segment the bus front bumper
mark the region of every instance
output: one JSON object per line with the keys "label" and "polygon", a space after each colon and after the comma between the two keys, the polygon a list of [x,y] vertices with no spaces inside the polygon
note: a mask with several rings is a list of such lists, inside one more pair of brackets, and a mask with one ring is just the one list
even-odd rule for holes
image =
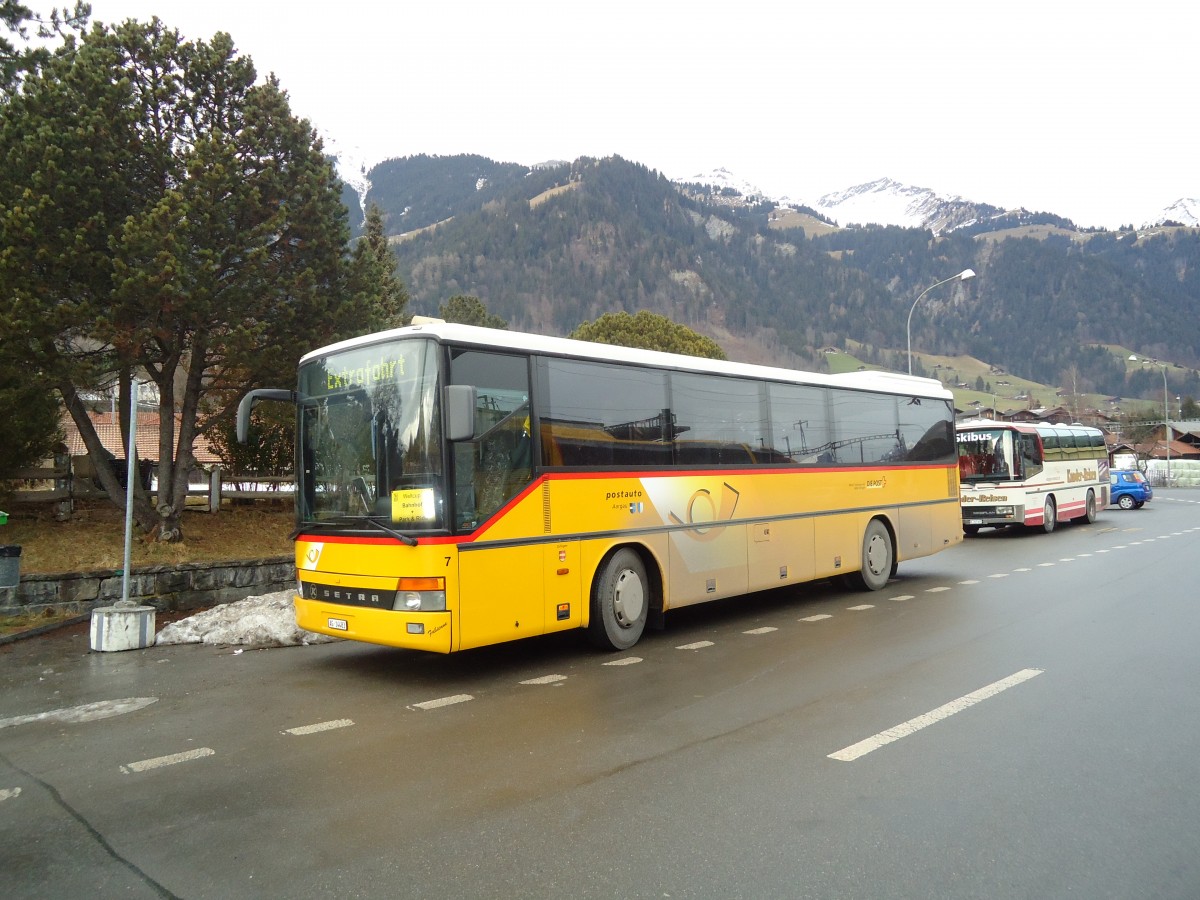
{"label": "bus front bumper", "polygon": [[297,626],[310,632],[387,646],[446,654],[452,651],[451,612],[416,612],[385,610],[331,603],[294,596]]}
{"label": "bus front bumper", "polygon": [[995,505],[964,506],[962,510],[962,517],[964,526],[971,527],[999,527],[1016,524],[1025,524],[1025,513],[1024,506],[1013,504]]}

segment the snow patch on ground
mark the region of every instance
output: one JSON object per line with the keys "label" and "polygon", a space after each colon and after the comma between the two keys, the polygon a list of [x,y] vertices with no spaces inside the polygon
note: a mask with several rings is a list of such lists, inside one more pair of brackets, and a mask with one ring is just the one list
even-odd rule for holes
{"label": "snow patch on ground", "polygon": [[256,647],[276,647],[306,645],[331,642],[338,639],[301,630],[296,624],[291,590],[256,596],[219,606],[167,625],[157,633],[155,643],[159,645],[199,643],[214,645],[240,645]]}

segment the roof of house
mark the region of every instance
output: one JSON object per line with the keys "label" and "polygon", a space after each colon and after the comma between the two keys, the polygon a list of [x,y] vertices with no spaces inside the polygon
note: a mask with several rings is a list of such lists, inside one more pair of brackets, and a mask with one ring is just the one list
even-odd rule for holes
{"label": "roof of house", "polygon": [[[141,459],[157,461],[159,457],[159,432],[160,418],[157,412],[139,411],[136,434],[137,455]],[[121,436],[118,418],[111,412],[91,411],[89,416],[102,444],[114,457],[122,459],[126,458],[126,448]],[[62,424],[66,445],[71,455],[77,456],[87,455],[88,451],[74,421],[69,415],[65,415]],[[214,453],[207,439],[201,434],[193,443],[193,452],[197,462],[206,465],[220,462],[220,458]]]}

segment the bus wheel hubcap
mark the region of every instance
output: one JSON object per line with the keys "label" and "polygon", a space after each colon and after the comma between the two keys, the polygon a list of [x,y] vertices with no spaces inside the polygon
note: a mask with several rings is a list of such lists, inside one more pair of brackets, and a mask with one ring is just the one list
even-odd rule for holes
{"label": "bus wheel hubcap", "polygon": [[872,573],[877,575],[882,573],[886,567],[890,567],[887,557],[888,556],[886,542],[877,535],[872,537],[868,545],[866,554],[868,567]]}
{"label": "bus wheel hubcap", "polygon": [[617,577],[613,600],[613,609],[616,620],[622,627],[629,627],[639,619],[643,610],[645,601],[643,587],[640,580],[635,573],[629,570],[625,570]]}

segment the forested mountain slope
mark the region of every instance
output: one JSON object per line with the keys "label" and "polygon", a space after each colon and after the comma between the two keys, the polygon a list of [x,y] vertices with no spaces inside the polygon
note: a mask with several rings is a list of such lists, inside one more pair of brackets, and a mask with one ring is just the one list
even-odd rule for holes
{"label": "forested mountain slope", "polygon": [[999,236],[980,224],[934,237],[929,230],[871,226],[837,230],[809,240],[802,231],[768,227],[774,203],[688,192],[647,167],[614,157],[531,169],[467,156],[396,159],[372,169],[369,200],[383,207],[402,276],[418,312],[435,313],[439,303],[456,294],[475,294],[516,328],[561,335],[607,311],[650,309],[719,339],[755,348],[738,356],[764,361],[820,365],[820,348],[853,339],[892,353],[889,362],[903,369],[907,319],[914,300],[927,287],[969,267],[979,277],[944,285],[927,294],[913,316],[913,348],[946,354],[969,354],[1026,377],[1054,385],[1070,367],[1088,390],[1133,396],[1162,382],[1157,370],[1136,372],[1129,381],[1118,356],[1096,344],[1115,344],[1183,365],[1169,373],[1173,392],[1200,394],[1195,368],[1200,359],[1200,231],[1173,228],[1140,238],[1132,232],[1072,234],[1065,219],[1042,238]]}

